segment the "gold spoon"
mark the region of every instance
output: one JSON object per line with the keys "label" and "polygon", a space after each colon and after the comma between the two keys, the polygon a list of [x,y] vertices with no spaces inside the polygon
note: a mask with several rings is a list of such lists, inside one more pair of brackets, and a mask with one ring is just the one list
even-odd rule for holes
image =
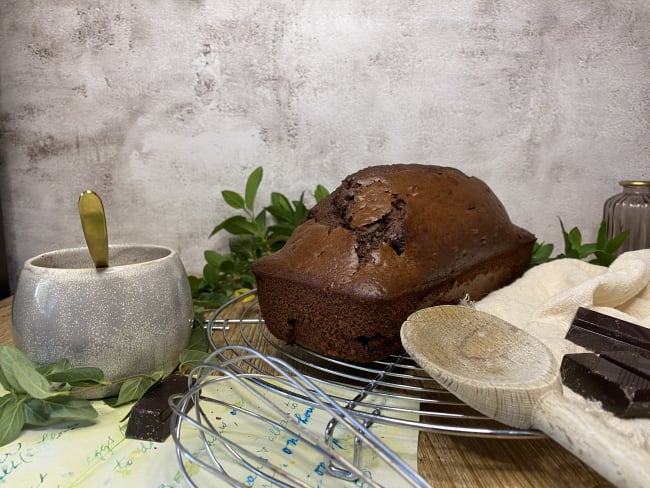
{"label": "gold spoon", "polygon": [[563,395],[558,365],[549,349],[533,336],[495,316],[468,307],[454,306],[439,306],[418,311],[409,316],[400,329],[403,347],[427,373],[471,407],[488,416],[512,426],[539,429],[593,468],[618,487],[647,487],[650,479],[650,455],[580,407],[567,400]]}
{"label": "gold spoon", "polygon": [[96,268],[101,268],[108,267],[108,241],[106,221],[104,209],[101,199],[97,194],[90,190],[86,190],[79,196],[78,205],[82,228],[89,251]]}

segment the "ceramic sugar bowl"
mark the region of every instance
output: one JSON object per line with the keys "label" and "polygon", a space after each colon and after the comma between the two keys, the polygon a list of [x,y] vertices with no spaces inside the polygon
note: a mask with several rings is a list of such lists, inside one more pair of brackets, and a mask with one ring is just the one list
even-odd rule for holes
{"label": "ceramic sugar bowl", "polygon": [[[174,365],[189,341],[193,319],[192,298],[185,270],[177,253],[169,248],[151,245],[111,245],[109,249],[109,267],[96,269],[86,248],[72,248],[48,252],[28,260],[21,271],[13,303],[13,321],[15,344],[38,364],[42,364],[67,358],[73,366],[91,366],[101,368],[109,381],[135,374],[146,374]],[[96,390],[87,397],[96,398],[114,395],[120,389],[118,385]]]}

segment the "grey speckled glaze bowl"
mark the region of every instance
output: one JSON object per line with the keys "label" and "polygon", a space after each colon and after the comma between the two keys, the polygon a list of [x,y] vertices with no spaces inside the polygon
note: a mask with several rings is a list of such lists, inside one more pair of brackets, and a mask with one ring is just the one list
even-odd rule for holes
{"label": "grey speckled glaze bowl", "polygon": [[[109,249],[109,267],[95,269],[87,248],[63,249],[46,253],[28,260],[21,271],[13,303],[13,326],[16,345],[38,364],[69,358],[73,366],[92,366],[101,368],[109,380],[134,374],[151,373],[178,361],[180,353],[189,342],[193,317],[192,300],[186,273],[179,256],[174,250],[165,247],[149,245],[111,245]],[[117,393],[119,386],[95,390],[88,398],[106,397]]]}

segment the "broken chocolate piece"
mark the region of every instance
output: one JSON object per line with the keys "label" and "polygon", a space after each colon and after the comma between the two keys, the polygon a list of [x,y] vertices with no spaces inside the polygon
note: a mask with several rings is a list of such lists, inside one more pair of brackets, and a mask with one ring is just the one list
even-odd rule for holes
{"label": "broken chocolate piece", "polygon": [[604,409],[613,413],[617,416],[623,418],[646,417],[650,418],[650,380],[643,377],[593,353],[578,353],[576,354],[567,354],[563,358],[560,370],[563,383],[577,393],[589,399],[600,401]]}
{"label": "broken chocolate piece", "polygon": [[565,339],[598,353],[608,351],[629,351],[641,354],[650,352],[650,329],[588,309],[579,307]]}
{"label": "broken chocolate piece", "polygon": [[136,404],[131,411],[125,435],[127,438],[160,442],[165,441],[170,434],[171,430],[170,422],[171,408],[168,402],[170,396],[179,393],[184,393],[188,391],[188,378],[182,375],[172,374],[166,378],[159,384],[146,393]]}
{"label": "broken chocolate piece", "polygon": [[613,351],[600,353],[602,357],[620,366],[621,367],[641,376],[650,381],[650,352],[646,353],[640,353],[628,351]]}

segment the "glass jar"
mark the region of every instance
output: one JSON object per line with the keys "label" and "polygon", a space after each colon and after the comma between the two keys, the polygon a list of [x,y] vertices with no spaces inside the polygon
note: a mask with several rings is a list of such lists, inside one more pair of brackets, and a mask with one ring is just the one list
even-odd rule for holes
{"label": "glass jar", "polygon": [[617,252],[617,256],[626,251],[650,248],[650,181],[643,181],[623,180],[618,183],[624,188],[622,192],[607,199],[604,204],[603,218],[607,225],[608,240],[629,228],[630,233]]}

